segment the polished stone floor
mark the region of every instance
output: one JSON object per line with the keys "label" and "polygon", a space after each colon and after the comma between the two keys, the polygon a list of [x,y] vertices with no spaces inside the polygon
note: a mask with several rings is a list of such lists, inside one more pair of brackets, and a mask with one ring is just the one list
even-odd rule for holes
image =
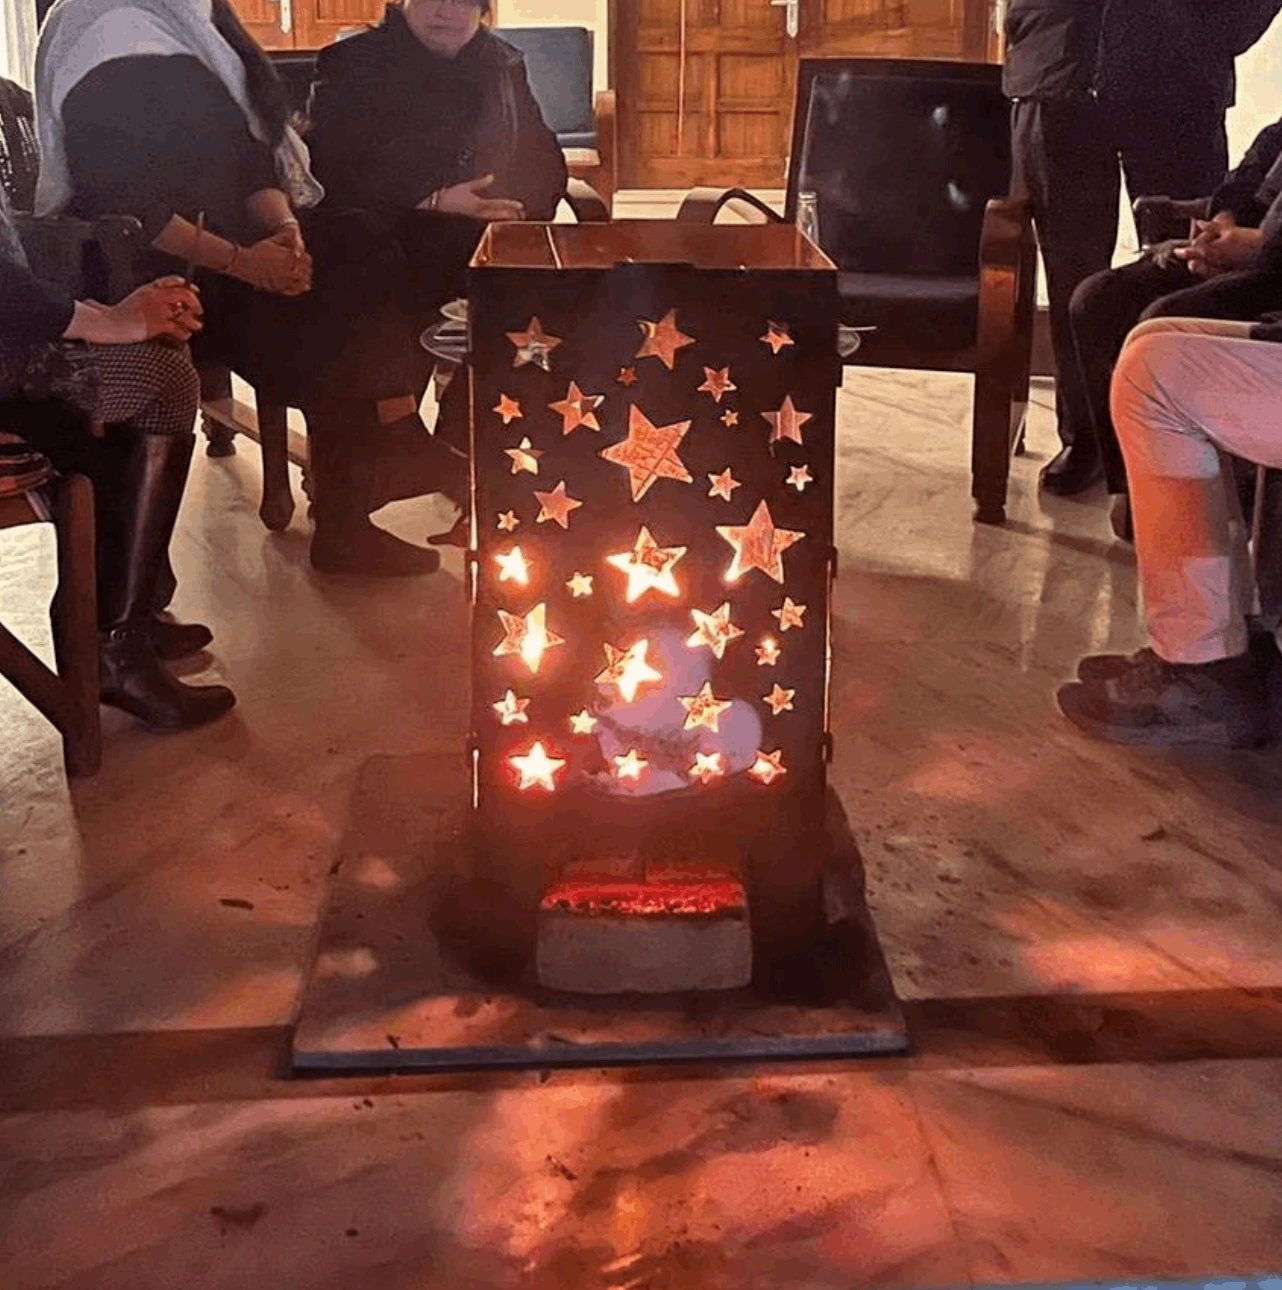
{"label": "polished stone floor", "polygon": [[[217,630],[205,673],[237,689],[235,714],[203,732],[151,738],[111,712],[102,773],[67,789],[55,737],[8,689],[0,695],[0,1286],[89,1290],[462,1290],[473,1287],[815,1290],[1259,1273],[1282,1270],[1282,757],[1276,752],[1206,756],[1126,750],[1092,743],[1057,716],[1051,693],[1082,652],[1139,644],[1131,552],[1111,541],[1102,500],[1039,499],[1033,485],[1052,443],[1048,387],[1037,389],[1028,456],[1016,462],[1007,528],[974,527],[968,497],[968,377],[848,370],[840,400],[833,774],[868,862],[872,907],[918,1043],[915,1057],[871,1063],[339,1081],[287,1081],[281,1072],[332,864],[343,849],[358,784],[377,768],[460,747],[465,727],[464,599],[459,556],[431,579],[388,584],[312,575],[304,519],[274,537],[258,524],[256,450],[219,462],[198,456],[176,546],[180,610]],[[44,649],[41,607],[53,572],[48,535],[33,529],[0,533],[0,606]],[[388,525],[417,536],[440,521],[428,502],[386,511]]]}

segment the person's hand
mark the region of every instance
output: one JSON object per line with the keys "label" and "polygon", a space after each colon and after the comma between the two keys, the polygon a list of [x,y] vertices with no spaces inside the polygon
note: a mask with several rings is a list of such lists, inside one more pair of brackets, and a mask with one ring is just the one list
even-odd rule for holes
{"label": "person's hand", "polygon": [[1225,226],[1212,221],[1196,221],[1197,235],[1187,247],[1174,251],[1175,257],[1186,261],[1191,273],[1204,279],[1248,267],[1254,259],[1261,243],[1261,234],[1258,229],[1242,228],[1233,223]]}
{"label": "person's hand", "polygon": [[100,344],[130,344],[161,338],[176,343],[184,343],[203,326],[203,311],[197,291],[180,277],[169,276],[141,286],[113,307],[93,302],[77,302],[72,321],[63,335],[70,339],[78,339]]}
{"label": "person's hand", "polygon": [[270,235],[269,240],[297,253],[300,257],[308,253],[300,226],[296,220],[291,219],[280,224]]}
{"label": "person's hand", "polygon": [[433,201],[431,197],[419,204],[419,209],[433,209],[448,213],[464,215],[478,220],[490,222],[505,221],[518,221],[524,219],[524,206],[517,200],[486,197],[485,193],[494,183],[495,175],[489,174],[481,178],[454,185],[439,192]]}
{"label": "person's hand", "polygon": [[301,295],[310,290],[312,282],[312,261],[307,252],[296,247],[292,238],[282,240],[282,229],[275,234],[239,251],[225,272],[260,290],[287,296]]}

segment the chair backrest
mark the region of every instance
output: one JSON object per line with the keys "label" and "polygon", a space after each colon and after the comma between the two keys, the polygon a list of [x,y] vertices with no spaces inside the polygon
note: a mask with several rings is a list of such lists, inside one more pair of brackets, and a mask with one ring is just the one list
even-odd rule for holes
{"label": "chair backrest", "polygon": [[34,124],[34,110],[31,96],[25,89],[11,81],[0,77],[0,179],[14,211],[30,211],[33,207],[38,171],[38,154]]}
{"label": "chair backrest", "polygon": [[563,148],[597,147],[593,89],[594,43],[592,30],[582,27],[558,27],[497,28],[494,34],[523,52],[532,90],[547,122]]}
{"label": "chair backrest", "polygon": [[795,218],[798,191],[816,192],[823,248],[842,270],[876,273],[966,276],[978,273],[981,228],[987,200],[1008,194],[1011,172],[1009,107],[1001,91],[1000,66],[918,60],[802,59],[799,69],[786,207],[787,219]]}

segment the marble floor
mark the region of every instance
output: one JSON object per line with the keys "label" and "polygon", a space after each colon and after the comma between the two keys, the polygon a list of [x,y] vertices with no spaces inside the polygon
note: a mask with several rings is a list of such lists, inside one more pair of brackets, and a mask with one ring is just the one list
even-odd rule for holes
{"label": "marble floor", "polygon": [[[11,691],[0,689],[0,1284],[8,1290],[339,1290],[637,1287],[647,1290],[831,1290],[1261,1273],[1282,1269],[1282,753],[1158,754],[1094,744],[1058,717],[1051,694],[1082,652],[1139,644],[1131,552],[1110,539],[1102,498],[1039,499],[1035,473],[1053,446],[1049,387],[1036,389],[1028,456],[1016,461],[1006,528],[974,527],[968,497],[968,377],[848,369],[840,400],[833,774],[868,862],[871,903],[916,1042],[915,1056],[859,1063],[319,1081],[287,1080],[283,1067],[330,870],[343,849],[358,787],[374,768],[460,747],[465,725],[464,600],[459,556],[432,578],[391,585],[310,573],[305,519],[272,536],[257,522],[257,452],[196,462],[176,544],[180,611],[216,628],[215,651],[196,670],[235,686],[236,712],[210,729],[160,739],[108,712],[103,771],[68,788],[55,736]],[[0,605],[46,651],[41,609],[53,571],[48,534],[31,529],[0,533]],[[429,502],[388,509],[385,522],[409,536],[440,523]]]}

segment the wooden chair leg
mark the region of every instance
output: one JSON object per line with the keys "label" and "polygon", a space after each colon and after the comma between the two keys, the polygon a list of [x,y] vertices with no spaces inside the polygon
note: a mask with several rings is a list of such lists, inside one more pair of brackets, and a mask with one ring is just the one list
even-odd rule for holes
{"label": "wooden chair leg", "polygon": [[999,525],[1004,522],[1010,459],[1013,445],[1011,404],[1009,395],[1010,383],[998,372],[983,370],[976,372],[972,429],[972,496],[976,503],[975,521],[979,523]]}
{"label": "wooden chair leg", "polygon": [[262,456],[263,488],[259,514],[266,527],[272,531],[280,531],[288,526],[294,511],[294,503],[288,470],[288,442],[287,409],[285,405],[260,399],[258,414],[258,426]]}
{"label": "wooden chair leg", "polygon": [[[232,397],[232,375],[230,370],[222,364],[210,362],[197,363],[200,382],[202,404],[217,401],[230,401]],[[201,419],[202,430],[208,440],[206,451],[207,456],[215,458],[235,455],[234,430],[205,413]]]}
{"label": "wooden chair leg", "polygon": [[1255,500],[1253,559],[1262,620],[1270,626],[1276,626],[1282,619],[1282,470],[1260,467]]}

